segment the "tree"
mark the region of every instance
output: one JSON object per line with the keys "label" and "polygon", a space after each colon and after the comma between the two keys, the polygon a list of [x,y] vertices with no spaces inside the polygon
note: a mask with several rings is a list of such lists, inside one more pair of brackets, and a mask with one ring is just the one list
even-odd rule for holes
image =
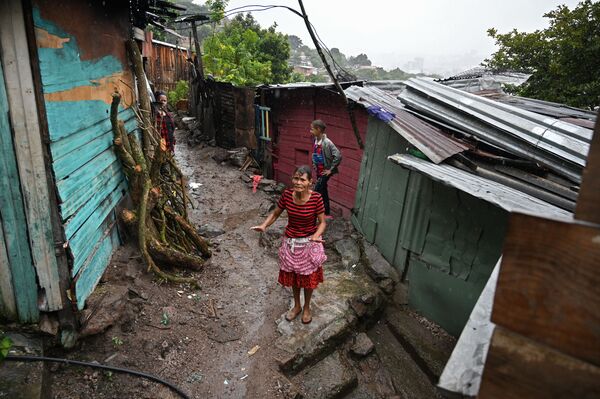
{"label": "tree", "polygon": [[291,77],[291,69],[287,63],[290,56],[290,47],[287,36],[276,31],[276,24],[267,29],[263,29],[250,14],[243,15],[239,14],[232,20],[226,22],[223,30],[204,40],[204,63],[206,72],[213,75],[220,80],[230,82],[237,85],[254,85],[266,83],[284,83],[289,81]]}
{"label": "tree", "polygon": [[297,36],[293,35],[288,35],[288,41],[290,45],[290,49],[293,51],[295,50],[299,50],[300,48],[303,44],[302,40]]}
{"label": "tree", "polygon": [[361,53],[355,57],[351,56],[349,57],[348,62],[349,65],[354,67],[365,66],[371,66],[372,64],[367,55],[363,53]]}
{"label": "tree", "polygon": [[562,5],[543,15],[551,21],[548,28],[530,33],[515,30],[502,34],[493,28],[488,30],[488,35],[494,39],[499,48],[490,58],[484,61],[485,66],[496,69],[522,70],[533,74],[523,86],[509,89],[517,94],[544,100],[568,104],[572,106],[592,108],[600,103],[600,68],[598,68],[600,57],[600,3],[584,0],[572,9]]}

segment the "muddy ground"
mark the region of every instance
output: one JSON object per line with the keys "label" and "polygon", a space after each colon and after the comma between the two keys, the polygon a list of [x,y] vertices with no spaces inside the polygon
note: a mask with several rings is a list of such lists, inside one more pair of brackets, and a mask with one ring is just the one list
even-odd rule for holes
{"label": "muddy ground", "polygon": [[[189,183],[200,183],[190,190],[194,208],[190,213],[190,220],[197,226],[208,224],[224,233],[213,238],[213,257],[202,272],[179,272],[197,279],[201,287],[198,291],[182,285],[162,284],[146,271],[136,250],[131,244],[127,244],[115,253],[101,282],[88,303],[87,315],[91,324],[122,315],[113,325],[101,333],[82,338],[74,350],[65,351],[56,346],[47,350],[45,355],[96,362],[142,371],[158,376],[174,384],[194,398],[286,398],[295,396],[295,389],[279,370],[277,360],[283,355],[273,344],[279,335],[275,321],[288,309],[291,292],[277,284],[278,265],[274,252],[259,245],[259,234],[248,229],[262,221],[277,194],[260,190],[254,193],[242,179],[242,172],[227,163],[217,163],[212,157],[222,149],[202,145],[192,148],[180,143],[176,149],[176,158]],[[180,397],[162,385],[129,375],[55,364],[48,367],[48,398],[173,398]],[[411,394],[410,388],[400,386],[403,379],[415,379],[395,366],[397,359],[374,355],[356,364],[367,372],[359,373],[359,383],[373,384],[375,391],[359,386],[351,397],[387,397],[435,397],[431,383],[423,375],[419,376],[427,386],[423,393]],[[375,323],[369,334],[378,348],[389,348],[399,344],[384,324]],[[329,259],[324,267],[340,261],[339,255],[328,248]],[[280,229],[287,222],[283,217],[271,229]],[[178,142],[184,144],[186,132],[178,131]],[[99,315],[103,308],[109,314]]]}

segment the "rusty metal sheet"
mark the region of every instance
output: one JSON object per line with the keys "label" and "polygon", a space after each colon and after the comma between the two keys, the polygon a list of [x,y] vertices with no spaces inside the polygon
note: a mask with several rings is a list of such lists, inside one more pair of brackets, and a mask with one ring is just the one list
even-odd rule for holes
{"label": "rusty metal sheet", "polygon": [[375,87],[364,87],[352,86],[345,90],[346,95],[352,100],[362,105],[366,108],[372,106],[378,106],[386,110],[395,114],[389,125],[403,137],[422,152],[436,164],[454,155],[462,152],[468,149],[466,145],[451,137],[445,134],[439,129],[423,121],[417,117],[403,110],[401,102],[382,90]]}

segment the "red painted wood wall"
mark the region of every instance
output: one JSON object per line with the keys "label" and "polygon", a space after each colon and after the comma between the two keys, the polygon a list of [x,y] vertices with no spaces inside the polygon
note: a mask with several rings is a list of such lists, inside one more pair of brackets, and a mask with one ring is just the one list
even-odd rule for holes
{"label": "red painted wood wall", "polygon": [[[342,152],[343,159],[338,172],[330,181],[328,186],[333,214],[341,215],[348,218],[353,207],[360,170],[362,151],[359,147],[354,134],[345,105],[340,96],[328,90],[319,88],[296,88],[290,89],[269,90],[265,96],[266,105],[271,107],[271,130],[274,141],[273,154],[274,179],[280,182],[291,184],[291,176],[296,166],[304,164],[311,165],[312,139],[310,132],[310,123],[317,118],[323,120],[327,124],[326,134]],[[354,111],[363,142],[366,142],[366,135],[368,115],[363,108],[358,108]]]}

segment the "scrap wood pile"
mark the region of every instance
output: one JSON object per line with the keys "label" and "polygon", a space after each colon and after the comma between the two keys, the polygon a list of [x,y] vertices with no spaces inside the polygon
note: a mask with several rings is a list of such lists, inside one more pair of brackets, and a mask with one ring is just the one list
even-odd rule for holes
{"label": "scrap wood pile", "polygon": [[137,116],[141,132],[141,144],[134,134],[128,134],[122,120],[118,120],[118,111],[121,98],[119,93],[113,93],[110,117],[113,131],[115,148],[129,182],[131,198],[135,209],[124,209],[119,216],[137,238],[142,257],[150,270],[163,279],[172,282],[198,284],[193,278],[179,277],[163,271],[159,266],[169,266],[194,270],[200,270],[211,255],[207,241],[198,234],[187,218],[187,209],[188,199],[182,174],[164,143],[153,122],[150,99],[147,94],[146,79],[143,69],[141,56],[135,41],[130,40],[127,45],[136,78],[139,97],[138,107],[133,106]]}

